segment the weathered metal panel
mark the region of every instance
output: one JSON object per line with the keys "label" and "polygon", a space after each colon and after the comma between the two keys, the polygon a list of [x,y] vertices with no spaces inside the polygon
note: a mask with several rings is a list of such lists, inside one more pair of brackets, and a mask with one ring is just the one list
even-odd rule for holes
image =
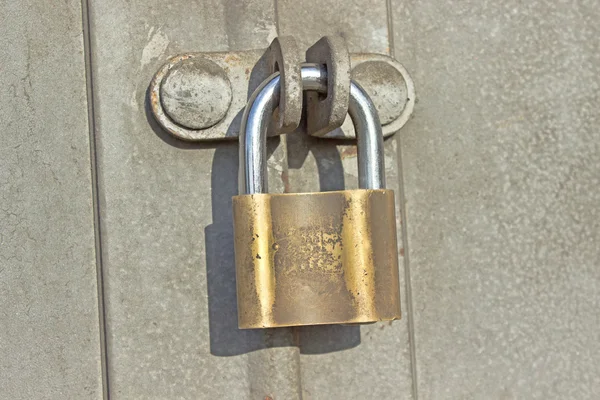
{"label": "weathered metal panel", "polygon": [[[273,1],[231,2],[227,1],[91,1],[92,52],[101,209],[106,311],[108,373],[111,399],[196,398],[264,399],[267,395],[279,399],[299,398],[297,349],[293,345],[291,331],[239,331],[237,326],[231,197],[237,193],[238,143],[195,145],[175,140],[156,126],[146,104],[147,88],[154,73],[169,56],[187,51],[215,51],[266,48],[276,33]],[[283,154],[280,146],[269,161],[272,190],[282,191],[281,175]]]}
{"label": "weathered metal panel", "polygon": [[0,399],[38,399],[47,398],[98,399],[102,397],[101,352],[98,307],[89,138],[81,2],[71,0],[49,3],[24,0],[0,2],[0,119],[1,123],[0,170]]}
{"label": "weathered metal panel", "polygon": [[598,316],[600,293],[600,129],[600,24],[599,2],[513,1],[422,2],[393,0],[396,55],[413,74],[419,100],[413,118],[400,134],[406,194],[409,253],[412,276],[419,398],[424,399],[464,398],[469,399],[591,399],[600,397],[600,320]]}
{"label": "weathered metal panel", "polygon": [[[358,327],[339,326],[298,328],[303,397],[310,400],[339,398],[348,399],[378,398],[385,399],[412,399],[412,384],[405,285],[403,257],[400,255],[400,270],[403,319],[392,323],[380,323]],[[324,1],[304,1],[278,0],[279,35],[295,35],[301,47],[307,48],[324,35],[341,34],[346,40],[351,52],[367,52],[389,54],[389,44],[386,2],[328,0]],[[356,144],[337,145],[333,142],[299,136],[291,136],[287,138],[289,171],[286,177],[287,191],[313,191],[357,188],[357,173]],[[401,194],[398,176],[398,165],[396,141],[387,139],[384,143],[386,173],[388,188],[395,190],[398,199]],[[401,227],[400,210],[397,209],[397,227]],[[398,235],[400,249],[402,236],[400,229]]]}
{"label": "weathered metal panel", "polygon": [[[108,389],[111,398],[361,399],[366,398],[595,398],[600,394],[598,329],[599,270],[600,138],[598,133],[600,74],[599,14],[593,1],[565,4],[549,1],[451,4],[410,1],[226,1],[185,2],[90,0],[92,73],[106,310]],[[294,34],[304,49],[326,34],[343,34],[353,52],[394,53],[414,76],[419,98],[414,117],[385,147],[388,187],[395,190],[403,205],[396,214],[409,217],[397,234],[408,255],[399,257],[404,319],[390,325],[307,327],[257,331],[237,331],[231,196],[237,193],[237,143],[191,144],[177,141],[158,128],[149,113],[146,96],[151,77],[168,56],[189,51],[220,51],[265,48],[276,34]],[[0,157],[0,300],[4,306],[0,316],[0,398],[98,398],[102,396],[101,351],[94,242],[93,209],[81,5],[69,1],[50,7],[24,0],[0,5],[2,56],[0,116],[5,128]],[[356,149],[353,145],[297,135],[270,140],[269,176],[272,190],[279,192],[328,190],[357,187]],[[392,13],[394,37],[388,35],[388,5]]]}

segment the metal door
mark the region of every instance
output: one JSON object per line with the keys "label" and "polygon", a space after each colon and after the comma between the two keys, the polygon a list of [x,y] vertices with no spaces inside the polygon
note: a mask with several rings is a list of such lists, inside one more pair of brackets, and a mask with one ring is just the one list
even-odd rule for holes
{"label": "metal door", "polygon": [[[3,128],[0,154],[0,397],[8,399],[180,399],[591,399],[600,397],[600,247],[600,55],[600,12],[595,1],[468,1],[364,0],[142,1],[94,0],[54,2],[19,0],[0,4],[1,81],[0,116]],[[325,34],[342,34],[352,51],[391,54],[407,67],[416,82],[417,102],[413,117],[385,146],[387,185],[397,192],[403,320],[355,327],[340,326],[239,331],[236,322],[231,200],[237,189],[237,143],[191,144],[172,139],[155,124],[147,106],[146,93],[153,74],[169,56],[187,51],[220,51],[265,48],[276,35],[294,35],[305,49]],[[356,146],[296,135],[270,140],[269,179],[273,191],[313,191],[357,187]]]}

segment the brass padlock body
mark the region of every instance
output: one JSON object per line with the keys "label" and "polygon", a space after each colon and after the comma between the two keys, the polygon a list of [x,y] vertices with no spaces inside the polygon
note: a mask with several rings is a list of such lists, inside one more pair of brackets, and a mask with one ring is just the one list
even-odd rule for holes
{"label": "brass padlock body", "polygon": [[399,282],[394,196],[393,190],[354,190],[314,193],[238,195],[233,198],[238,316],[239,328],[264,328],[304,325],[364,323],[400,319],[400,309]]}

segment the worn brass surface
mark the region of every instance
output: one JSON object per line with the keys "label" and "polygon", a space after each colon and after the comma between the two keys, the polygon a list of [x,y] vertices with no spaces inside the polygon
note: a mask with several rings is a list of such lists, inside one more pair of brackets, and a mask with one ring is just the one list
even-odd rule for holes
{"label": "worn brass surface", "polygon": [[259,194],[234,196],[233,201],[238,311],[239,328],[258,328],[341,323],[366,323],[400,318],[400,304],[394,194],[392,190],[359,190],[296,194]]}

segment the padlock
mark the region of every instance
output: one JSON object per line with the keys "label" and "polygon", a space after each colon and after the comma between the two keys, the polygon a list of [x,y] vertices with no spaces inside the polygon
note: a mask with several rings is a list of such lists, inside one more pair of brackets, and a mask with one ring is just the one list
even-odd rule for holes
{"label": "padlock", "polygon": [[[275,73],[254,91],[244,112],[240,134],[239,196],[233,196],[238,322],[239,328],[268,328],[289,326],[331,324],[358,324],[399,319],[401,315],[394,192],[385,188],[383,137],[377,113],[367,94],[355,83],[351,82],[349,112],[356,128],[360,189],[314,193],[267,194],[266,163],[266,131],[279,100],[279,76]],[[325,93],[327,88],[327,73],[324,67],[312,64],[303,64],[301,72],[304,89]]]}

